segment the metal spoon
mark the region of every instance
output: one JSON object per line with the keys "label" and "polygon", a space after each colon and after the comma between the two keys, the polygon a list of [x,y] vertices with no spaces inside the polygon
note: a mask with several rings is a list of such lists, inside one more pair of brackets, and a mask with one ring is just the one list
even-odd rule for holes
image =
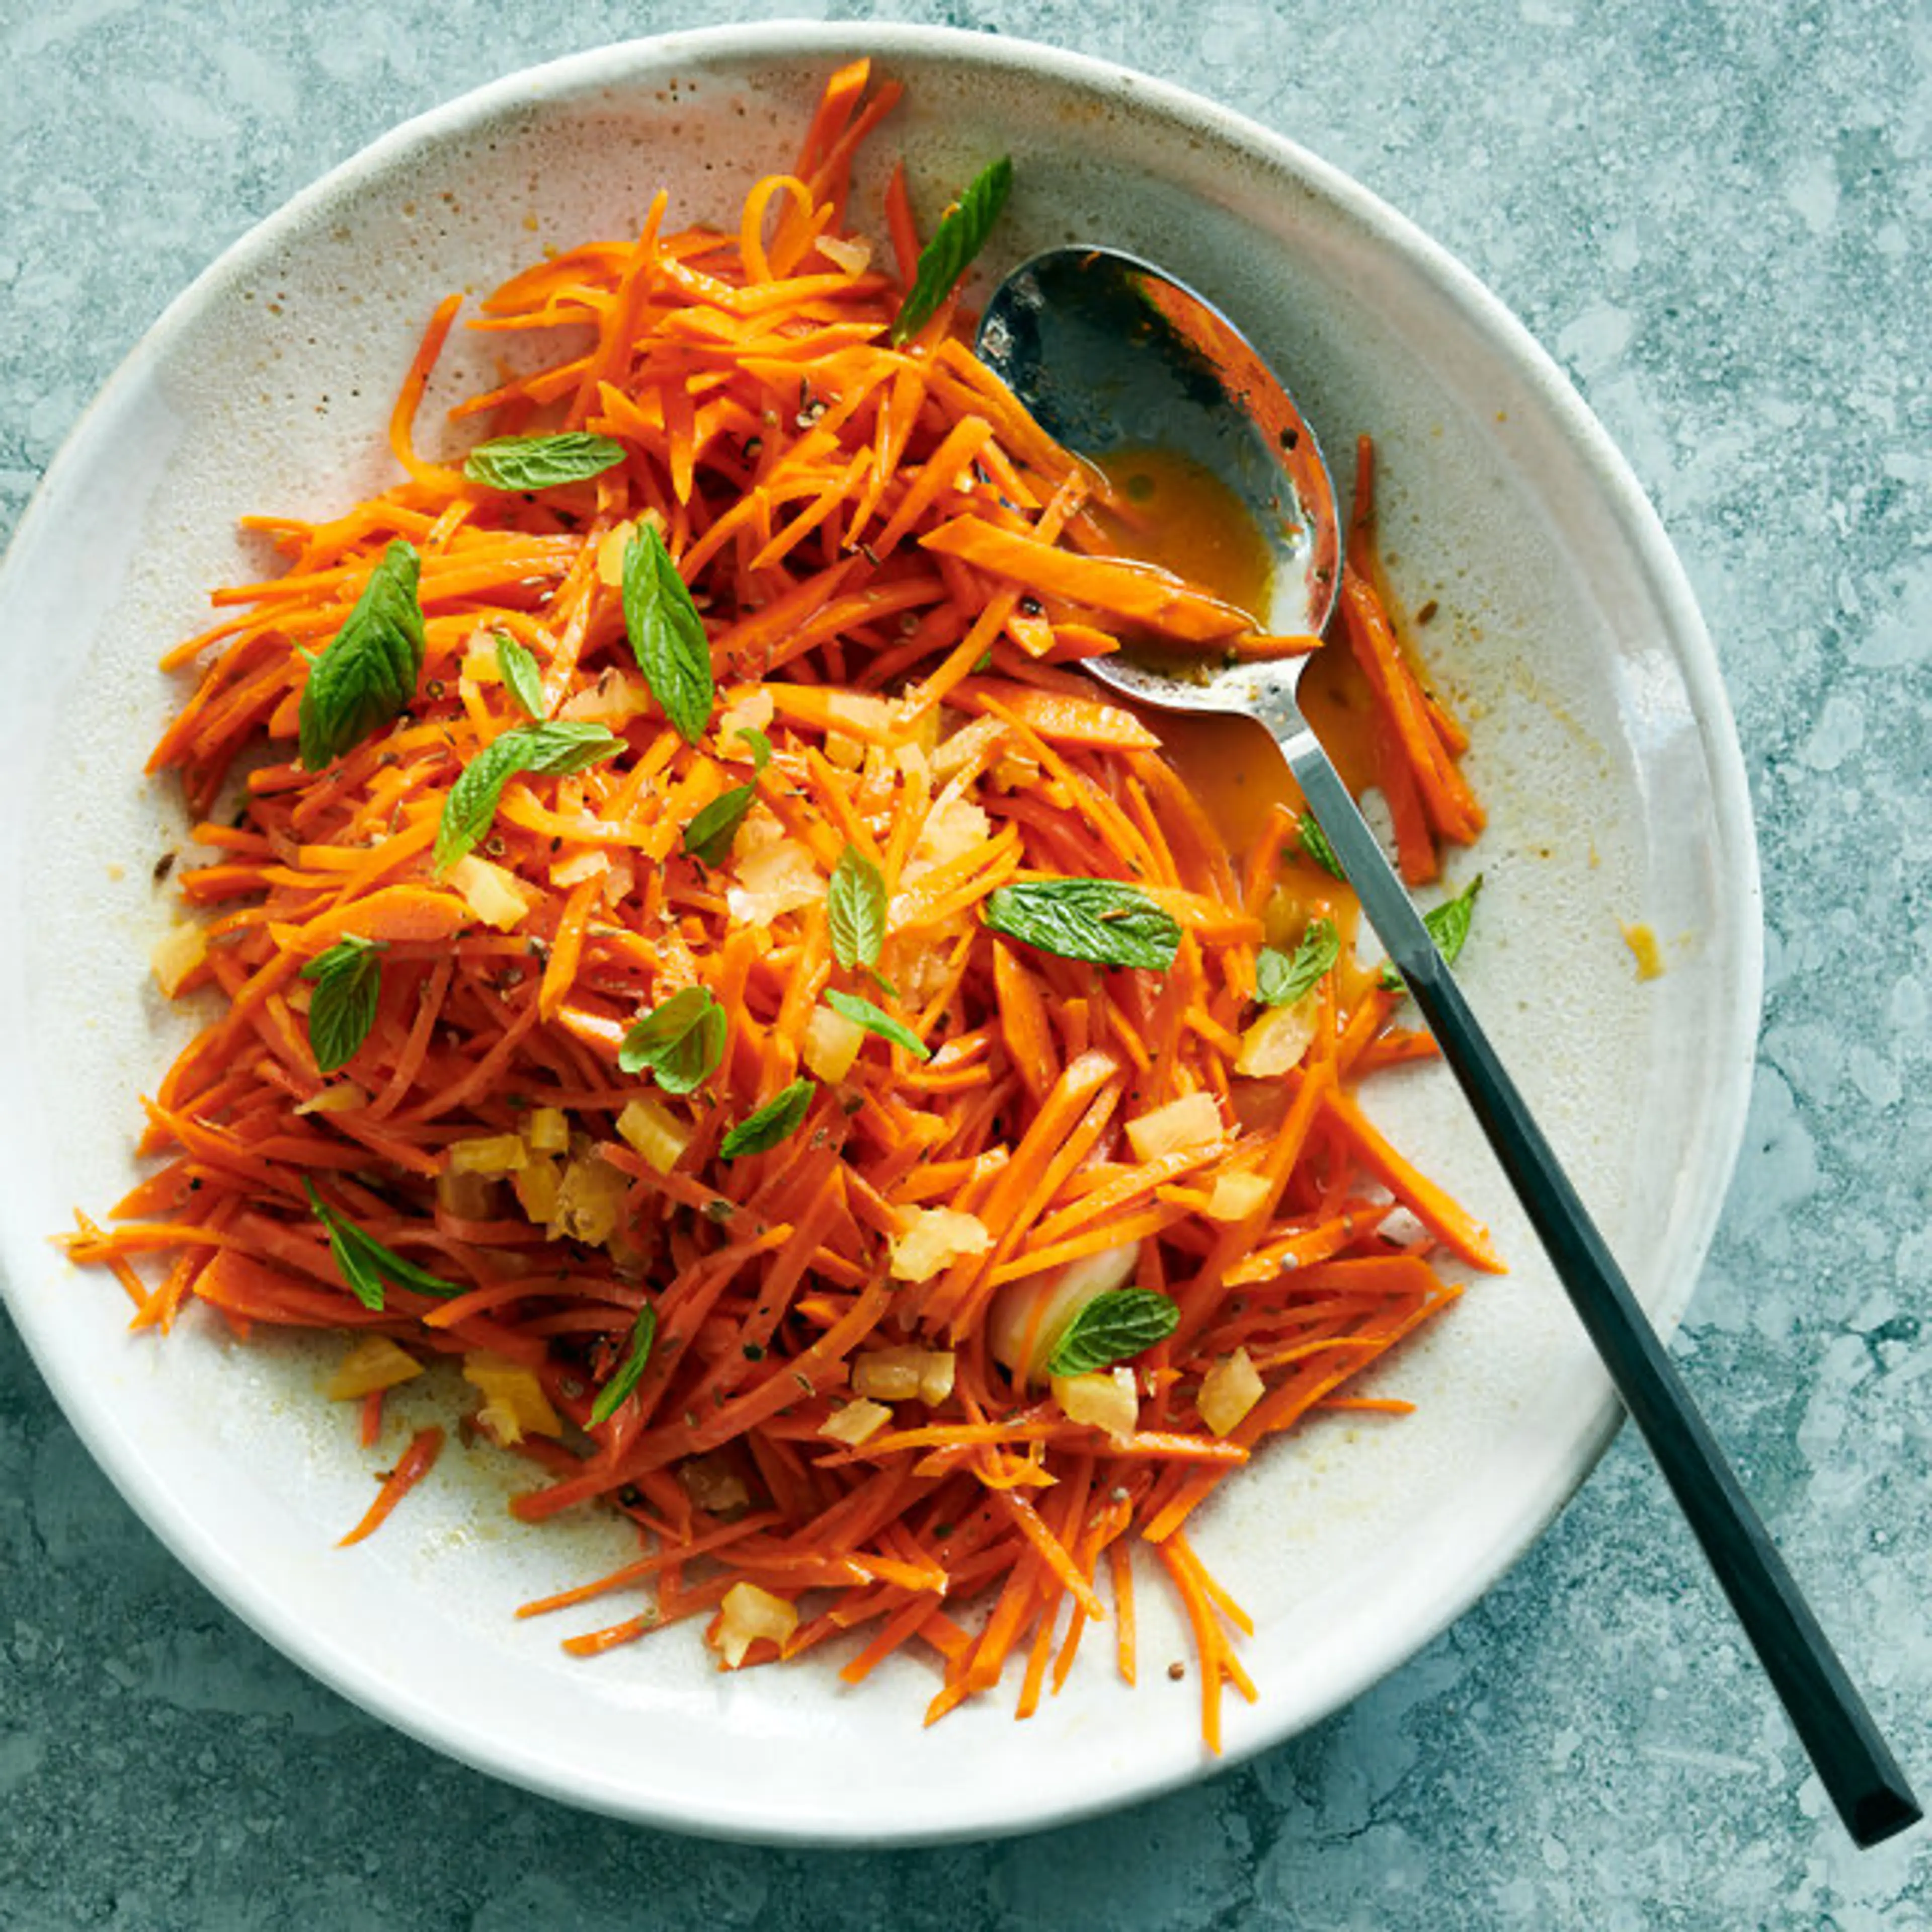
{"label": "metal spoon", "polygon": [[[1298,706],[1295,690],[1306,657],[1244,663],[1187,661],[1172,670],[1138,655],[1087,661],[1091,674],[1128,696],[1166,710],[1253,717],[1270,730],[1375,928],[1442,1050],[1629,1411],[1658,1461],[1847,1828],[1859,1845],[1874,1845],[1918,1821],[1920,1806],[1598,1230],[1478,1022],[1387,858]],[[1232,325],[1192,292],[1150,265],[1110,250],[1082,247],[1054,250],[1022,265],[999,286],[981,320],[977,350],[1049,434],[1077,453],[1097,457],[1124,443],[1172,449],[1206,464],[1246,500],[1277,555],[1270,628],[1281,634],[1322,632],[1338,590],[1336,515],[1331,483],[1315,440],[1280,384]]]}

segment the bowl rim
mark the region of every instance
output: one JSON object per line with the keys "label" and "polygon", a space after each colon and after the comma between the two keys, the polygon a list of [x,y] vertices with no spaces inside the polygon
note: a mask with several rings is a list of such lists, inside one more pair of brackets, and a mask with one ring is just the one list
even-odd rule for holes
{"label": "bowl rim", "polygon": [[[1732,896],[1715,941],[1734,973],[1733,998],[1715,1059],[1724,1078],[1709,1098],[1704,1158],[1713,1181],[1682,1232],[1684,1265],[1653,1320],[1666,1339],[1681,1319],[1715,1232],[1744,1138],[1763,990],[1762,886],[1745,765],[1716,653],[1681,561],[1628,462],[1552,356],[1474,272],[1381,196],[1286,135],[1180,86],[1107,59],[1030,40],[922,24],[778,21],[700,28],[611,42],[505,74],[406,118],[332,167],[228,244],[167,304],[81,412],[47,469],[0,560],[0,604],[70,473],[87,464],[101,428],[171,346],[217,285],[275,248],[319,206],[410,152],[457,137],[498,115],[623,89],[673,64],[848,58],[946,59],[1146,104],[1293,175],[1430,283],[1466,325],[1505,357],[1590,472],[1607,512],[1664,614],[1712,786],[1713,828]],[[1433,1599],[1398,1659],[1344,1681],[1294,1727],[1234,1742],[1219,1762],[1178,1761],[1168,1772],[1082,1793],[1050,1814],[860,1831],[838,1829],[832,1816],[773,1822],[698,1808],[674,1811],[632,1790],[572,1782],[544,1762],[505,1754],[502,1739],[415,1698],[285,1608],[230,1549],[196,1530],[135,1442],[67,1386],[38,1340],[36,1312],[13,1287],[28,1246],[10,1227],[0,1226],[0,1288],[17,1330],[72,1427],[148,1528],[218,1598],[278,1650],[358,1707],[472,1768],[572,1805],[697,1835],[764,1844],[854,1846],[973,1840],[1046,1828],[1154,1798],[1234,1765],[1322,1721],[1414,1655],[1507,1574],[1586,1478],[1616,1433],[1622,1410],[1609,1387],[1578,1434],[1574,1456],[1550,1468],[1496,1560]]]}

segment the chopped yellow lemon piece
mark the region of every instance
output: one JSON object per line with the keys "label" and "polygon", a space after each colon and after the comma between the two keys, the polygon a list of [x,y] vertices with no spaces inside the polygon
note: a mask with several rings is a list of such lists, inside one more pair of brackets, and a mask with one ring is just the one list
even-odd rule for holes
{"label": "chopped yellow lemon piece", "polygon": [[1103,1429],[1117,1444],[1124,1442],[1133,1435],[1138,1420],[1138,1399],[1131,1369],[1120,1366],[1110,1370],[1052,1378],[1052,1390],[1055,1400],[1070,1420]]}
{"label": "chopped yellow lemon piece", "polygon": [[676,1166],[693,1139],[692,1130],[657,1101],[647,1096],[627,1102],[617,1118],[618,1134],[658,1173],[668,1174]]}
{"label": "chopped yellow lemon piece", "polygon": [[506,932],[520,923],[528,911],[528,902],[521,885],[512,873],[487,860],[469,853],[457,860],[448,870],[448,882],[460,894],[478,920],[496,930]]}
{"label": "chopped yellow lemon piece", "polygon": [[504,1447],[514,1444],[527,1435],[560,1436],[562,1423],[548,1399],[534,1370],[484,1350],[466,1354],[463,1364],[464,1378],[481,1390],[486,1400],[477,1419]]}
{"label": "chopped yellow lemon piece", "polygon": [[1196,1405],[1204,1425],[1217,1437],[1226,1437],[1246,1416],[1264,1394],[1264,1386],[1244,1347],[1215,1363],[1203,1378]]}
{"label": "chopped yellow lemon piece", "polygon": [[992,1234],[976,1216],[955,1210],[941,1208],[916,1210],[911,1226],[892,1240],[890,1272],[895,1280],[916,1282],[929,1280],[956,1259],[986,1252],[992,1245]]}
{"label": "chopped yellow lemon piece", "polygon": [[862,1444],[892,1420],[892,1409],[879,1401],[862,1399],[849,1402],[832,1414],[818,1431],[821,1436],[854,1447]]}
{"label": "chopped yellow lemon piece", "polygon": [[844,1078],[857,1058],[866,1037],[865,1029],[857,1023],[821,1004],[814,1006],[808,1020],[802,1056],[807,1070],[822,1082],[836,1082]]}
{"label": "chopped yellow lemon piece", "polygon": [[917,1398],[931,1403],[942,1401],[951,1393],[956,1360],[952,1351],[934,1351],[906,1345],[860,1352],[854,1360],[850,1386],[858,1396],[890,1402]]}
{"label": "chopped yellow lemon piece", "polygon": [[1243,1033],[1234,1070],[1240,1074],[1258,1078],[1278,1077],[1299,1064],[1314,1040],[1319,1004],[1312,992],[1288,1004],[1268,1009]]}
{"label": "chopped yellow lemon piece", "polygon": [[1222,1137],[1224,1130],[1219,1105],[1213,1095],[1203,1092],[1186,1095],[1126,1123],[1126,1134],[1138,1160],[1150,1162],[1167,1154],[1210,1145]]}
{"label": "chopped yellow lemon piece", "polygon": [[1224,1172],[1216,1177],[1204,1211],[1209,1218],[1225,1224],[1243,1221],[1262,1206],[1270,1192],[1269,1182],[1262,1175],[1250,1172]]}
{"label": "chopped yellow lemon piece", "polygon": [[351,1400],[398,1385],[422,1374],[423,1366],[390,1337],[370,1335],[361,1340],[339,1363],[326,1387],[326,1394],[330,1400]]}
{"label": "chopped yellow lemon piece", "polygon": [[163,993],[171,998],[208,955],[208,941],[205,929],[199,923],[187,922],[171,928],[156,944],[151,956],[151,966],[155,979]]}
{"label": "chopped yellow lemon piece", "polygon": [[727,1668],[737,1669],[754,1641],[765,1638],[782,1647],[796,1629],[800,1616],[795,1606],[755,1585],[740,1581],[728,1590],[721,1606],[722,1616],[715,1634],[710,1640]]}
{"label": "chopped yellow lemon piece", "polygon": [[496,1176],[512,1173],[525,1166],[529,1152],[521,1137],[514,1133],[469,1138],[452,1142],[447,1150],[450,1172]]}

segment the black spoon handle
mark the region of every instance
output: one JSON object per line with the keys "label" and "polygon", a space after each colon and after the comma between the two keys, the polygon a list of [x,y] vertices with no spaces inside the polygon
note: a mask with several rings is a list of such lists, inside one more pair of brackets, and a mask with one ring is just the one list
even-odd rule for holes
{"label": "black spoon handle", "polygon": [[1850,1834],[1860,1846],[1873,1846],[1918,1822],[1922,1810],[1904,1775],[1597,1228],[1483,1031],[1418,914],[1323,749],[1298,712],[1274,703],[1268,721],[1310,806],[1450,1065],[1631,1415],[1651,1449]]}

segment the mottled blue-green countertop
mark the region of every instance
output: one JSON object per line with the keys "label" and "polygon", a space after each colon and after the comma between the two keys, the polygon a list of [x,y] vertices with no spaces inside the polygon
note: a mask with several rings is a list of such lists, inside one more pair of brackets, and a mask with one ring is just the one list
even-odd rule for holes
{"label": "mottled blue-green countertop", "polygon": [[[11,108],[0,120],[0,520],[10,529],[81,408],[172,296],[236,236],[392,124],[505,71],[604,41],[747,16],[883,15],[1052,41],[1161,74],[1292,136],[1381,193],[1472,266],[1560,358],[1631,460],[1688,567],[1723,661],[1757,810],[1766,892],[1768,1000],[1744,1154],[1708,1271],[1677,1350],[1920,1786],[1930,1784],[1932,1481],[1932,1225],[1927,1215],[1932,996],[1932,12],[1919,0],[1358,0],[1358,4],[955,0],[952,4],[492,7],[466,0],[191,6],[116,0],[7,0],[0,22]],[[99,1475],[0,1320],[0,1927],[450,1928],[1921,1928],[1932,1924],[1924,1828],[1870,1854],[1850,1848],[1638,1445],[1626,1434],[1530,1556],[1418,1658],[1321,1728],[1211,1782],[1117,1816],[1018,1840],[933,1851],[820,1855],[700,1844],[574,1813],[445,1761],[322,1690],[228,1615],[166,1555]]]}

